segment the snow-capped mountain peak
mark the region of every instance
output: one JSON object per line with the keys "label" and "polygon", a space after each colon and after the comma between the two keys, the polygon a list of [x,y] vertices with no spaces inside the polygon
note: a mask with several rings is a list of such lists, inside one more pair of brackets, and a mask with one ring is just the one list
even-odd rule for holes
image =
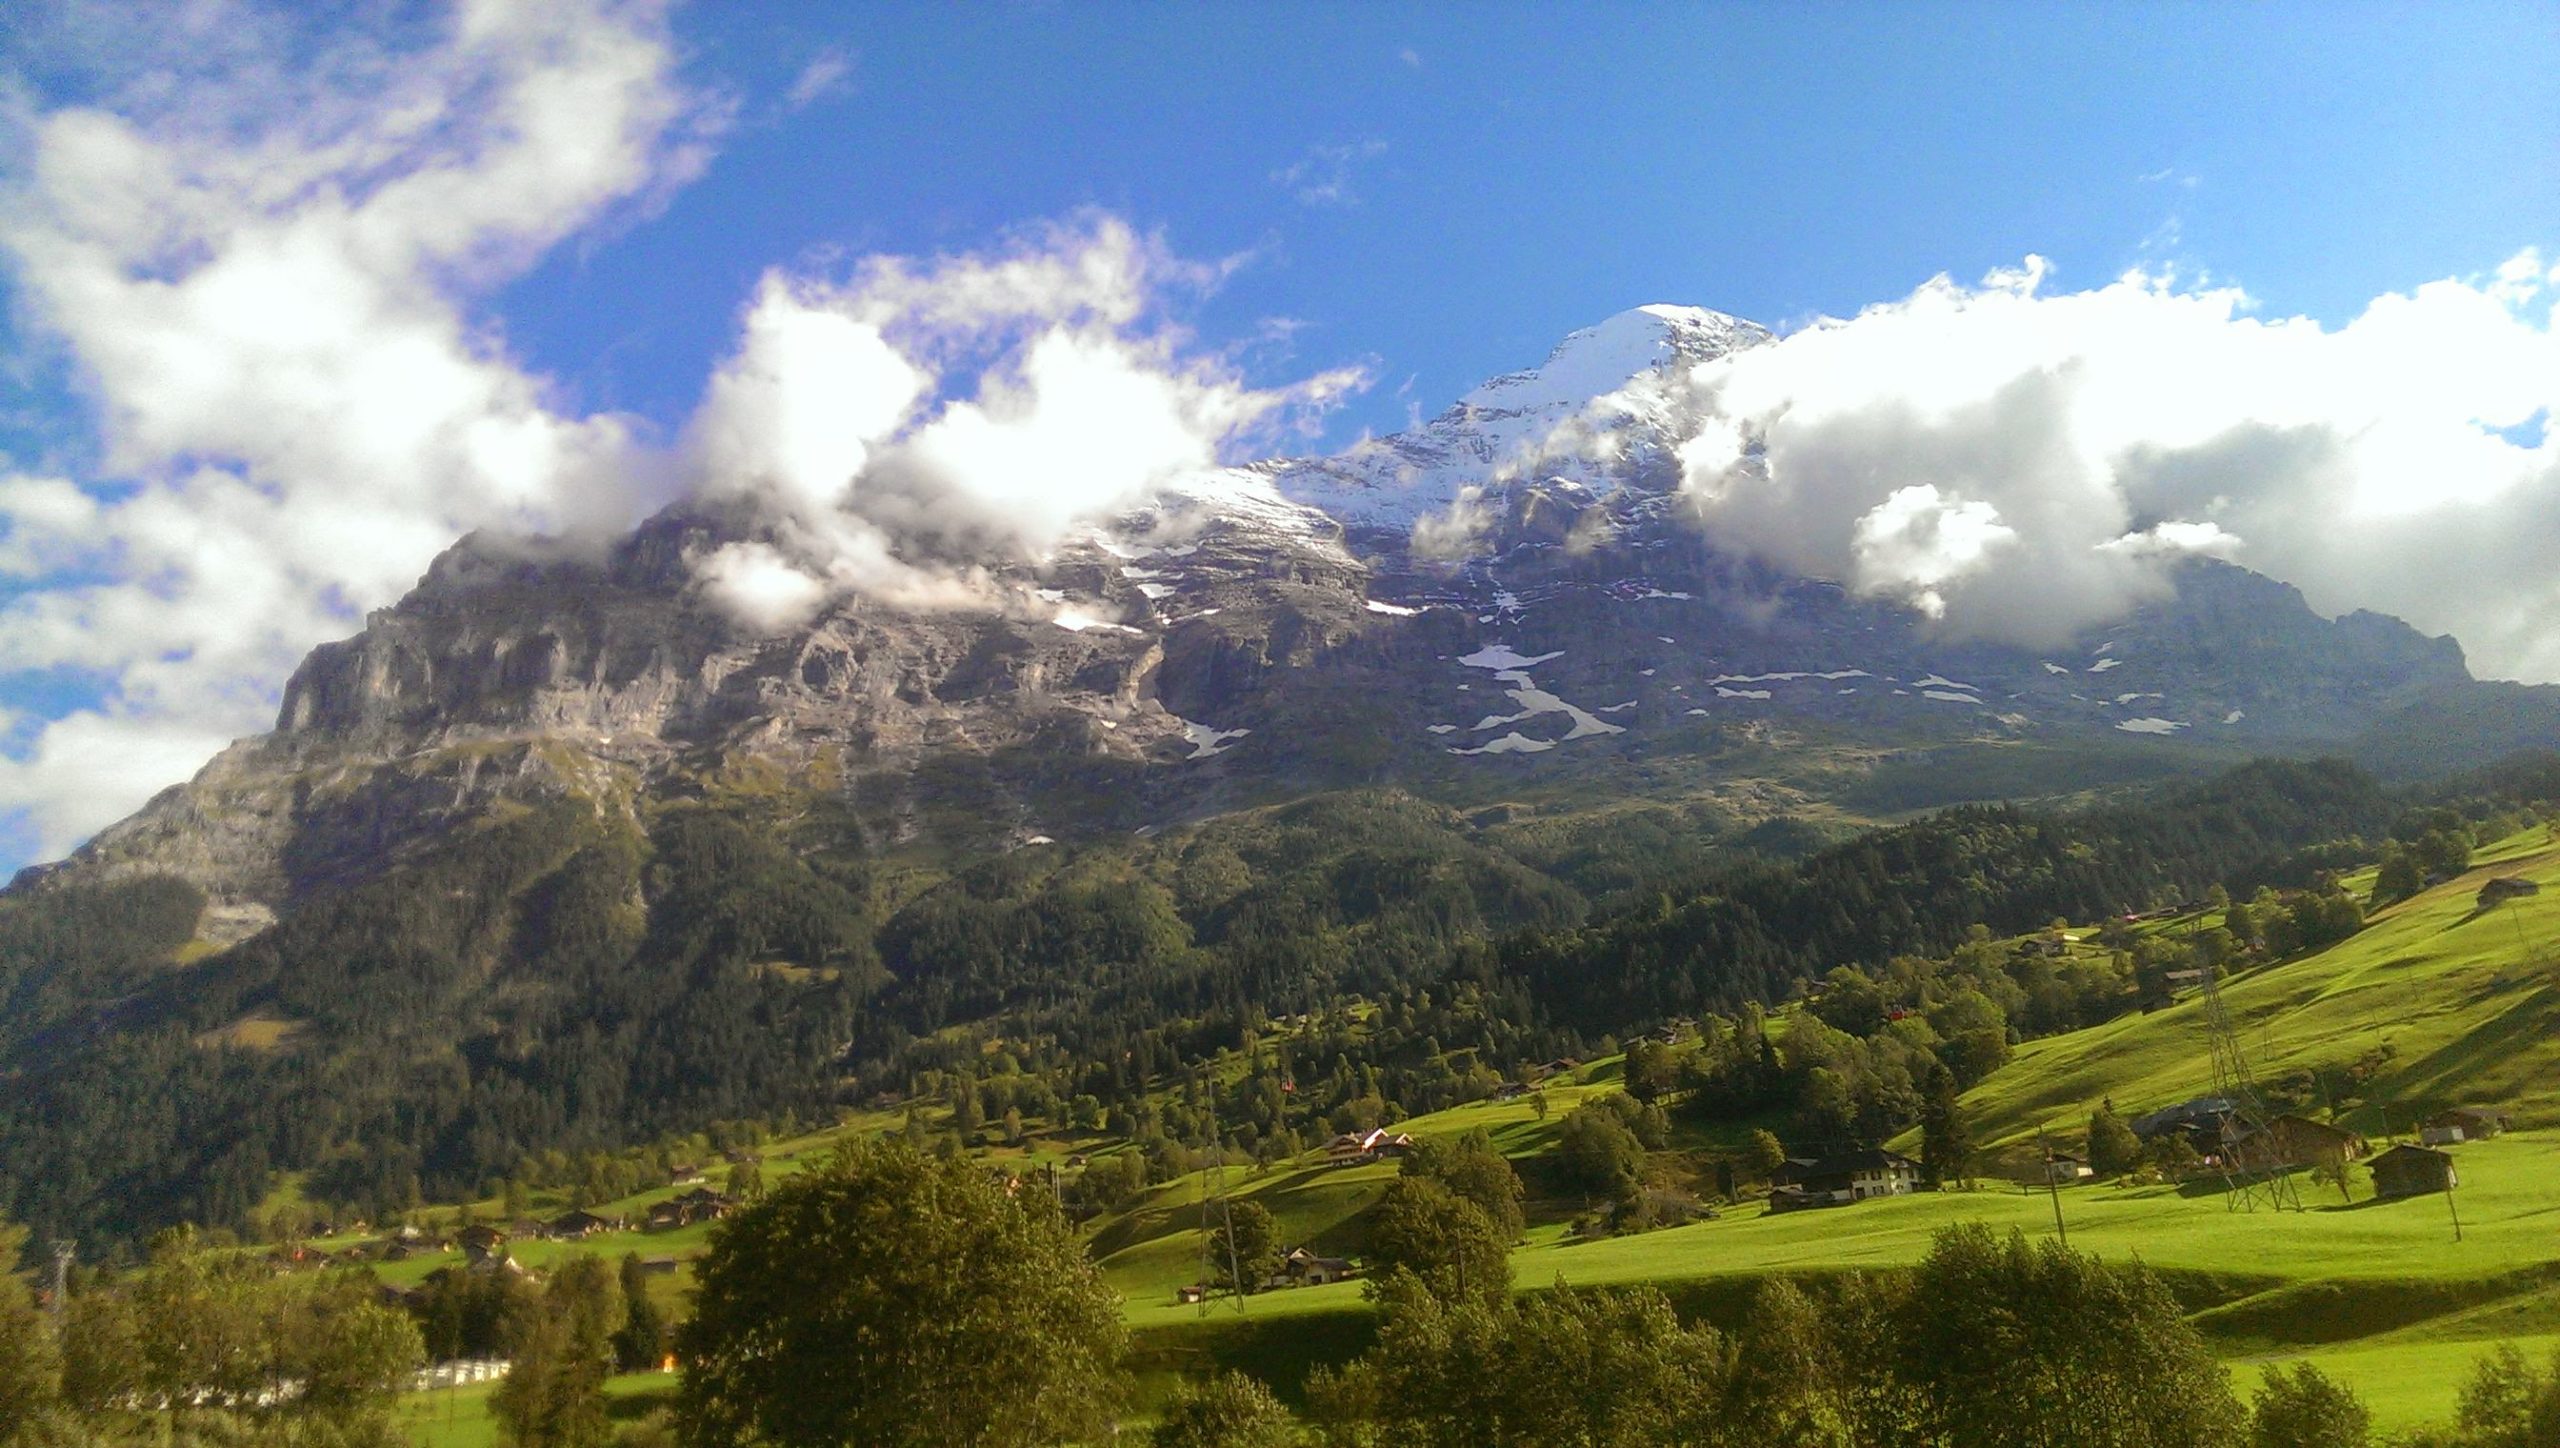
{"label": "snow-capped mountain peak", "polygon": [[[1622,400],[1637,381],[1771,340],[1771,333],[1756,324],[1704,308],[1650,303],[1568,334],[1539,366],[1498,376],[1472,389],[1445,412],[1416,428],[1365,442],[1333,457],[1260,463],[1253,468],[1289,500],[1321,510],[1350,526],[1408,531],[1422,518],[1448,513],[1470,487],[1491,490],[1519,481],[1559,481],[1584,487],[1595,500],[1607,498],[1631,475],[1629,463],[1656,454],[1669,439],[1644,435],[1662,426],[1661,408]],[[1589,444],[1606,434],[1613,445],[1597,449]]]}
{"label": "snow-capped mountain peak", "polygon": [[1496,376],[1459,399],[1460,409],[1517,413],[1562,407],[1577,410],[1620,390],[1638,378],[1671,365],[1694,365],[1738,348],[1767,340],[1770,334],[1753,323],[1705,309],[1667,304],[1650,304],[1619,313],[1598,324],[1569,333],[1538,368]]}

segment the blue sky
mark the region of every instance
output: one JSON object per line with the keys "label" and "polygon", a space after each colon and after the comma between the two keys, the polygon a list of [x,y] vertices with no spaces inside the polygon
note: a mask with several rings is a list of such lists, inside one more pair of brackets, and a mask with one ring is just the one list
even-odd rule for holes
{"label": "blue sky", "polygon": [[[2074,286],[2164,260],[2239,282],[2271,309],[2342,322],[2383,291],[2479,271],[2560,230],[2560,24],[2549,7],[1867,6],[1417,7],[1122,6],[962,8],[768,6],[741,32],[717,9],[678,14],[696,72],[742,89],[750,123],[661,217],[592,252],[566,248],[499,302],[513,337],[537,363],[609,404],[680,417],[758,270],[797,254],[970,249],[1005,227],[1092,205],[1160,229],[1188,256],[1255,255],[1199,318],[1211,334],[1243,335],[1268,316],[1300,320],[1299,361],[1377,360],[1381,385],[1343,423],[1396,426],[1405,379],[1430,411],[1489,373],[1533,362],[1564,332],[1644,301],[1688,301],[1779,325],[1897,297],[1938,271],[1969,279],[2037,252]],[[793,115],[770,114],[805,64],[826,53],[849,60],[845,88]],[[1307,202],[1276,177],[1305,162],[1344,195]]]}
{"label": "blue sky", "polygon": [[[2242,425],[2311,432],[2364,459],[2341,474],[2265,481],[2218,472],[2179,508],[2113,475],[2067,481],[2301,585],[2322,608],[2384,607],[2463,638],[2486,673],[2560,679],[2560,593],[2536,581],[2492,611],[2446,601],[2445,560],[2538,581],[2560,522],[2550,298],[2560,287],[2560,13],[2547,6],[1408,6],[435,3],[336,10],[219,0],[148,10],[87,0],[29,0],[0,35],[0,864],[54,855],[268,721],[294,661],[400,595],[438,548],[472,526],[607,531],[737,462],[750,421],[842,413],[861,386],[878,426],[824,441],[848,477],[927,414],[899,402],[909,370],[862,318],[895,313],[910,328],[1004,258],[1054,263],[1040,297],[967,322],[982,350],[1037,334],[1168,409],[1156,453],[1087,458],[1103,498],[1120,476],[1244,446],[1233,416],[1297,418],[1291,448],[1335,448],[1433,413],[1488,374],[1535,363],[1566,332],[1647,301],[1704,304],[1800,334],[1758,370],[1763,405],[1812,417],[1909,403],[1893,389],[1942,372],[1985,390],[2037,368],[2097,377],[2066,422],[2086,454],[2136,444],[2193,449]],[[2122,540],[2032,537],[2008,527],[2052,480],[1981,478],[1927,500],[2001,547],[2087,552]],[[2244,393],[2272,371],[2297,379],[2225,409],[2145,395],[2145,376],[2228,377]],[[793,396],[755,392],[762,357],[824,354]],[[2356,510],[2423,523],[2309,540],[2301,520]],[[1769,538],[1765,552],[1848,575],[1858,560]],[[1776,514],[1788,536],[1846,532],[1855,519]],[[891,285],[863,259],[888,256],[916,260]],[[2370,486],[2384,464],[2426,484]],[[1072,262],[1112,273],[1077,293]]]}

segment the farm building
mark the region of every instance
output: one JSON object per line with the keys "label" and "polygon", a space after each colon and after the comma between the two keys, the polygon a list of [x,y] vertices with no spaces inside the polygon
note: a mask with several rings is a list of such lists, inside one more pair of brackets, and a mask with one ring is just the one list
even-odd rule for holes
{"label": "farm building", "polygon": [[2441,1146],[2494,1137],[2506,1129],[2506,1118],[2502,1113],[2480,1108],[2458,1107],[2439,1112],[2421,1125],[2420,1140],[2426,1146]]}
{"label": "farm building", "polygon": [[1347,1132],[1330,1139],[1325,1148],[1328,1163],[1334,1165],[1360,1164],[1386,1157],[1400,1156],[1412,1149],[1415,1143],[1411,1135],[1377,1129],[1366,1132]]}
{"label": "farm building", "polygon": [[2493,877],[2484,883],[2477,898],[2477,908],[2487,909],[2511,899],[2539,894],[2540,887],[2537,882],[2519,876]]}
{"label": "farm building", "polygon": [[1285,1286],[1313,1286],[1343,1280],[1355,1274],[1354,1265],[1347,1259],[1320,1255],[1305,1247],[1298,1247],[1290,1251],[1283,1259],[1275,1281]]}
{"label": "farm building", "polygon": [[1846,1205],[1880,1196],[1909,1194],[1917,1187],[1919,1164],[1899,1154],[1876,1148],[1819,1158],[1790,1158],[1774,1173],[1769,1205],[1773,1212],[1808,1207]]}
{"label": "farm building", "polygon": [[2331,1161],[2358,1160],[2368,1154],[2368,1144],[2362,1135],[2291,1113],[2275,1116],[2264,1128],[2237,1139],[2232,1145],[2236,1163],[2249,1170],[2270,1170],[2313,1165]]}
{"label": "farm building", "polygon": [[484,1224],[476,1224],[465,1228],[457,1234],[456,1243],[468,1258],[476,1259],[493,1255],[502,1250],[509,1239],[506,1231]]}
{"label": "farm building", "polygon": [[2427,1147],[2401,1144],[2375,1157],[2369,1165],[2377,1198],[2388,1199],[2448,1190],[2459,1184],[2453,1158],[2445,1152]]}
{"label": "farm building", "polygon": [[553,1219],[544,1226],[545,1235],[560,1240],[580,1240],[591,1235],[615,1229],[619,1224],[614,1221],[583,1210],[574,1210]]}
{"label": "farm building", "polygon": [[2042,1169],[2037,1181],[2061,1184],[2067,1184],[2090,1179],[2094,1176],[2094,1170],[2084,1158],[2064,1153],[2054,1152],[2047,1155],[2039,1165]]}
{"label": "farm building", "polygon": [[1530,1089],[1527,1085],[1517,1082],[1506,1082],[1494,1090],[1491,1099],[1497,1102],[1504,1102],[1521,1099],[1530,1094]]}
{"label": "farm building", "polygon": [[736,1203],[725,1195],[702,1186],[649,1207],[647,1215],[647,1228],[653,1231],[669,1230],[705,1221],[723,1219],[735,1211]]}
{"label": "farm building", "polygon": [[2149,1142],[2171,1131],[2219,1144],[2235,1107],[2230,1101],[2219,1097],[2199,1097],[2137,1117],[2129,1126],[2138,1139]]}

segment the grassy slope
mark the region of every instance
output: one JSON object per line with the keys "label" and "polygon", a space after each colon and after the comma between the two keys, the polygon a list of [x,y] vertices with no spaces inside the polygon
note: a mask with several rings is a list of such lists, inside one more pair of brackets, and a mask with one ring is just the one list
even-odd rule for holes
{"label": "grassy slope", "polygon": [[[2501,1104],[2529,1125],[2560,1125],[2560,983],[2552,968],[2560,953],[2560,854],[2539,828],[2484,851],[2468,874],[2381,912],[2353,939],[2312,957],[2242,975],[2224,988],[2224,999],[2262,1081],[2295,1069],[2335,1069],[2386,1043],[2397,1052],[2390,1069],[2374,1083],[2373,1102],[2347,1115],[2349,1125],[2383,1135],[2385,1103],[2393,1124],[2406,1131],[2413,1114],[2472,1099]],[[2100,1099],[2110,1096],[2128,1113],[2202,1094],[2211,1084],[2201,1005],[2192,998],[2164,1010],[2021,1046],[2016,1059],[1968,1096],[1978,1138],[1988,1146],[2031,1133],[2040,1125],[2076,1134]],[[2544,893],[2477,915],[2472,904],[2483,880],[2514,873],[2543,883]]]}
{"label": "grassy slope", "polygon": [[[2501,1340],[2540,1354],[2560,1344],[2560,1242],[2548,1230],[2560,1196],[2560,989],[2555,991],[2554,940],[2560,938],[2560,853],[2540,829],[2482,851],[2472,872],[2378,915],[2365,932],[2335,949],[2240,977],[2225,992],[2260,1075],[2341,1066],[2386,1041],[2398,1054],[2350,1120],[2379,1137],[2385,1112],[2405,1133],[2416,1114],[2457,1101],[2499,1102],[2535,1129],[2460,1148],[2462,1242],[2442,1196],[2377,1205],[2359,1180],[2351,1207],[2304,1183],[2307,1212],[2234,1214],[2212,1187],[2077,1187],[2062,1194],[2073,1246],[2108,1258],[2140,1258],[2171,1276],[2202,1326],[2254,1386],[2254,1365],[2310,1357],[2360,1387],[2387,1428],[2446,1418],[2471,1360]],[[1866,1204],[1853,1210],[1766,1217],[1755,1205],[1688,1228],[1593,1242],[1569,1241],[1554,1222],[1535,1227],[1513,1261],[1521,1285],[1655,1283],[1711,1315],[1736,1309],[1759,1275],[1900,1267],[1918,1260],[1935,1228],[1961,1220],[2051,1234],[2053,1209],[2045,1195],[1991,1188]],[[1197,1278],[1195,1184],[1161,1187],[1110,1235],[1106,1269],[1131,1300],[1129,1319],[1159,1361],[1242,1360],[1289,1374],[1303,1359],[1351,1350],[1366,1334],[1357,1283],[1271,1295],[1209,1313],[1171,1304],[1172,1285]],[[1966,1099],[1985,1146],[2050,1127],[2075,1133],[2105,1096],[2130,1112],[2194,1096],[2211,1084],[2199,1006],[2194,1001],[2027,1046]],[[1287,1172],[1231,1187],[1238,1197],[1266,1193],[1286,1240],[1348,1240],[1354,1214],[1392,1172],[1388,1167]],[[1418,1133],[1452,1133],[1485,1123],[1513,1155],[1535,1154],[1555,1130],[1519,1104],[1463,1107],[1406,1124]],[[2489,874],[2521,874],[2544,882],[2546,894],[2475,917],[2471,902]]]}
{"label": "grassy slope", "polygon": [[[496,1448],[500,1441],[497,1423],[488,1401],[496,1385],[485,1383],[410,1395],[397,1408],[397,1422],[421,1448]],[[608,1412],[617,1422],[640,1417],[669,1401],[676,1379],[660,1372],[618,1375],[607,1380]]]}
{"label": "grassy slope", "polygon": [[[2387,1427],[2445,1418],[2471,1360],[2499,1340],[2539,1353],[2560,1342],[2560,1245],[2547,1230],[2560,1190],[2560,1006],[2552,965],[2560,935],[2560,852],[2539,829],[2481,852],[2470,874],[2379,914],[2363,933],[2333,950],[2238,977],[2224,992],[2261,1076],[2343,1065],[2386,1041],[2398,1054],[2372,1093],[2402,1128],[2421,1110],[2463,1099],[2502,1103],[2535,1129],[2462,1148],[2464,1241],[2456,1245],[2443,1198],[2343,1205],[2305,1186],[2309,1212],[2233,1214],[2211,1189],[2077,1187],[2062,1194],[2073,1246],[2113,1258],[2139,1257],[2172,1277],[2204,1327],[2253,1385],[2251,1365],[2308,1356],[2359,1386]],[[1571,1242],[1561,1227],[1580,1202],[1532,1202],[1532,1231],[1513,1259],[1522,1286],[1654,1282],[1709,1316],[1737,1311],[1760,1275],[1907,1266],[1942,1224],[1969,1220],[2049,1234],[2053,1210],[2044,1195],[1989,1188],[1773,1218],[1748,1205],[1716,1221],[1629,1238]],[[1239,1361],[1291,1383],[1308,1363],[1345,1357],[1366,1340],[1370,1323],[1357,1282],[1255,1297],[1244,1310],[1177,1306],[1173,1289],[1200,1276],[1197,1227],[1205,1173],[1160,1185],[1092,1226],[1096,1257],[1127,1301],[1143,1367],[1159,1374]],[[2075,1134],[2102,1097],[2131,1112],[2201,1093],[2210,1082],[2199,1007],[2193,1001],[2027,1046],[1966,1098],[1979,1142],[1992,1147],[2045,1127]],[[1307,1165],[1226,1171],[1226,1191],[1271,1209],[1283,1243],[1356,1251],[1360,1217],[1395,1172],[1391,1164],[1341,1169]],[[1454,1135],[1482,1125],[1515,1158],[1545,1151],[1563,1114],[1582,1096],[1614,1088],[1615,1062],[1600,1062],[1550,1090],[1545,1120],[1526,1102],[1476,1103],[1399,1124],[1420,1135]],[[706,1229],[661,1235],[615,1234],[578,1246],[520,1244],[530,1265],[570,1251],[691,1256]],[[836,1139],[894,1129],[895,1118],[865,1114],[837,1129],[766,1148],[769,1183],[815,1162]],[[2475,917],[2470,903],[2488,874],[2521,874],[2545,882],[2546,894]],[[1097,1143],[1058,1143],[1007,1156],[1019,1168]],[[440,1263],[426,1258],[382,1269],[387,1280],[414,1280]],[[2384,1110],[2367,1104],[2347,1119],[2380,1136]],[[611,1205],[634,1216],[665,1189]]]}

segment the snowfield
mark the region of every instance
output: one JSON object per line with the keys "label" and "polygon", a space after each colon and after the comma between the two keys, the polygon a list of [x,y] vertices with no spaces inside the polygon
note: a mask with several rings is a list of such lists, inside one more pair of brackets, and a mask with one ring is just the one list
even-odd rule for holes
{"label": "snowfield", "polygon": [[1481,746],[1472,748],[1451,748],[1447,752],[1456,755],[1489,755],[1542,752],[1554,748],[1553,742],[1529,739],[1515,731],[1495,739]]}
{"label": "snowfield", "polygon": [[1245,737],[1252,732],[1249,728],[1221,730],[1209,725],[1181,719],[1176,716],[1183,729],[1184,737],[1192,745],[1191,761],[1222,754],[1232,747],[1231,741]]}

